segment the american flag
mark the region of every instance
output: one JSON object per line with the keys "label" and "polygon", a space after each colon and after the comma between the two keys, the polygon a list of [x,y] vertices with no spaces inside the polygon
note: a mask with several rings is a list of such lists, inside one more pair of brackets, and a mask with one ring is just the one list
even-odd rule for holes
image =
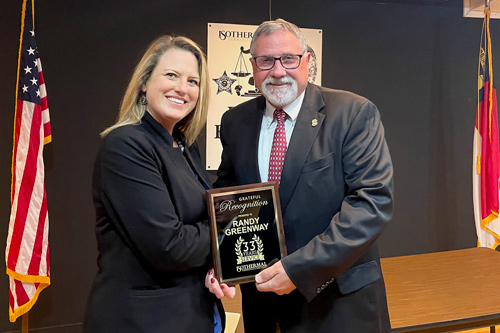
{"label": "american flag", "polygon": [[18,65],[18,76],[14,125],[12,169],[11,211],[6,249],[6,264],[9,277],[9,318],[12,323],[20,316],[28,312],[36,301],[40,292],[50,284],[50,269],[49,258],[47,201],[44,180],[43,146],[51,141],[51,132],[46,89],[41,64],[35,39],[33,10],[34,0],[24,0],[22,7],[21,32]]}
{"label": "american flag", "polygon": [[494,86],[492,65],[491,42],[489,24],[491,9],[485,9],[479,56],[478,81],[478,99],[476,111],[476,120],[474,134],[473,161],[473,196],[475,221],[478,240],[478,246],[483,247],[496,248],[500,243],[500,221],[498,217],[499,209],[499,186],[500,168],[498,117],[496,90]]}

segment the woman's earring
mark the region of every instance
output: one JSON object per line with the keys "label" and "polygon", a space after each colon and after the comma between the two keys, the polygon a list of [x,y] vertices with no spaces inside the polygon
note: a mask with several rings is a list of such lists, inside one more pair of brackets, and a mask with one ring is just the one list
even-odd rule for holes
{"label": "woman's earring", "polygon": [[147,99],[145,94],[143,94],[140,98],[140,104],[142,105],[146,105],[148,104]]}

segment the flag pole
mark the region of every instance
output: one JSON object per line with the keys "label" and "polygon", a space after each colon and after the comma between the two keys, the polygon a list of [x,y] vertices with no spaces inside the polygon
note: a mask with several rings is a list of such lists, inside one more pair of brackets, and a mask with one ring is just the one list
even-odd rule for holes
{"label": "flag pole", "polygon": [[29,316],[29,312],[26,312],[26,313],[22,315],[22,333],[28,333],[28,326]]}

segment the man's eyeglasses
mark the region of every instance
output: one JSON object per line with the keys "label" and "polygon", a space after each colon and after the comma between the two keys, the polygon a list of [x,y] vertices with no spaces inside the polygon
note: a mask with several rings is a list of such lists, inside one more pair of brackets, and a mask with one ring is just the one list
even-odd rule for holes
{"label": "man's eyeglasses", "polygon": [[274,67],[276,60],[279,60],[283,68],[288,69],[295,69],[299,67],[301,61],[302,55],[293,55],[287,54],[280,57],[262,56],[257,56],[253,57],[257,68],[261,70],[270,70]]}

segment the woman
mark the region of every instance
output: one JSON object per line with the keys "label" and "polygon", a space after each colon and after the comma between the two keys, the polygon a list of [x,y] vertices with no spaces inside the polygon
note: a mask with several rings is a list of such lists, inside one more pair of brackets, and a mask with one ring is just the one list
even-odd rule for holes
{"label": "woman", "polygon": [[200,48],[192,41],[184,37],[162,36],[152,43],[135,69],[123,99],[117,122],[102,133],[103,143],[95,162],[93,178],[93,199],[96,212],[96,234],[99,254],[98,270],[88,302],[84,325],[84,332],[221,332],[224,315],[221,303],[204,286],[205,274],[211,266],[210,241],[205,189],[212,185],[201,163],[198,149],[194,141],[206,122],[209,80],[205,58]]}

